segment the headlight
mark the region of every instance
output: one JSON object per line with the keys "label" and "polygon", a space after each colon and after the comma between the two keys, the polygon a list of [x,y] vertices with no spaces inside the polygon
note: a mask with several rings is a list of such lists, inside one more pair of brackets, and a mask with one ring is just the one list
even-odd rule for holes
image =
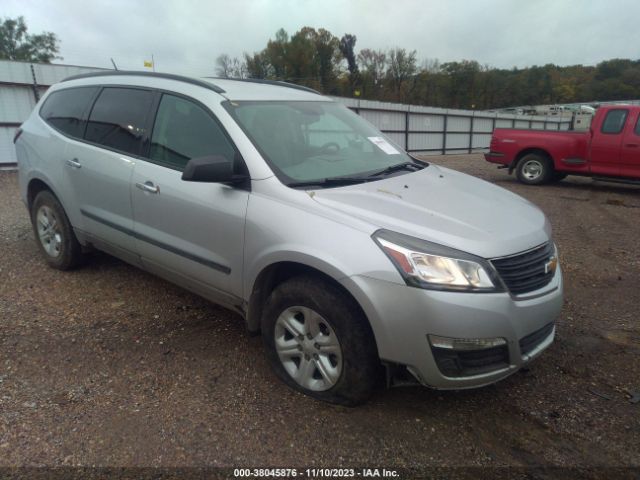
{"label": "headlight", "polygon": [[483,259],[461,251],[386,230],[379,230],[372,236],[376,242],[395,265],[407,284],[416,287],[432,289],[477,292],[490,292],[503,291],[503,287],[495,272],[488,262]]}

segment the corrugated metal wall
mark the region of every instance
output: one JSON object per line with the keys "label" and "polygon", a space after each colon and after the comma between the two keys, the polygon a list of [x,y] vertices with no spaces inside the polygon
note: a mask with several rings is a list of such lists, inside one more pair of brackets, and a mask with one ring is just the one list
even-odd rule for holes
{"label": "corrugated metal wall", "polygon": [[[348,98],[334,97],[336,101],[343,103],[381,130],[400,147],[411,152],[427,154],[465,153],[488,148],[493,128],[514,128],[568,130],[571,118],[510,115],[409,105]],[[99,70],[95,68],[63,65],[37,64],[0,60],[0,165],[16,163],[15,152],[12,141],[16,129],[28,116],[35,105],[34,78],[41,96],[49,86],[69,76]]]}
{"label": "corrugated metal wall", "polygon": [[389,103],[338,97],[332,97],[359,114],[381,130],[400,147],[410,152],[425,154],[442,154],[467,153],[488,148],[494,128],[512,128],[566,130],[570,129],[571,117],[515,115],[471,111]]}
{"label": "corrugated metal wall", "polygon": [[[36,103],[36,92],[40,98],[46,91],[48,87],[69,76],[100,70],[96,68],[62,65],[41,64],[0,60],[0,165],[16,163],[15,150],[13,144],[13,137],[17,128],[30,114]],[[34,85],[34,76],[37,86]]]}

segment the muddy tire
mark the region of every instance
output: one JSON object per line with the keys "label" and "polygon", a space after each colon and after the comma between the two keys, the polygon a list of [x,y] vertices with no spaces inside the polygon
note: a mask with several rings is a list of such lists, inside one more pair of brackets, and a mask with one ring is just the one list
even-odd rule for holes
{"label": "muddy tire", "polygon": [[354,406],[364,402],[369,398],[378,382],[380,371],[380,363],[373,333],[367,320],[354,300],[335,285],[323,278],[303,275],[288,280],[277,287],[268,298],[263,312],[261,329],[268,359],[277,376],[290,387],[322,401],[349,406]]}
{"label": "muddy tire", "polygon": [[81,247],[73,231],[72,227],[62,206],[56,197],[49,190],[43,190],[35,197],[31,209],[31,220],[37,244],[46,261],[51,267],[61,270],[68,270],[76,267],[83,261],[83,255]]}

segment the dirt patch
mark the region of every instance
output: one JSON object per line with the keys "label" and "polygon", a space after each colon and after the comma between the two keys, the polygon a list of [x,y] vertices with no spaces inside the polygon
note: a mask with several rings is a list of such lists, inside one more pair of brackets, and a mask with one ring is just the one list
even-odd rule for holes
{"label": "dirt patch", "polygon": [[381,465],[392,467],[459,466],[640,466],[640,404],[630,402],[631,393],[640,390],[638,295],[640,284],[640,209],[623,207],[640,205],[640,188],[572,178],[544,187],[526,187],[476,155],[429,158],[436,163],[475,175],[528,198],[550,217],[565,276],[566,302],[557,326],[557,341],[527,369],[494,386],[472,391],[440,392],[414,387],[379,391],[368,404],[353,410],[321,404],[289,390],[270,372],[258,337],[248,337],[238,316],[106,255],[97,254],[84,268],[67,274],[49,269],[39,257],[24,207],[18,199],[16,173],[0,172],[0,465],[194,466],[316,466]]}

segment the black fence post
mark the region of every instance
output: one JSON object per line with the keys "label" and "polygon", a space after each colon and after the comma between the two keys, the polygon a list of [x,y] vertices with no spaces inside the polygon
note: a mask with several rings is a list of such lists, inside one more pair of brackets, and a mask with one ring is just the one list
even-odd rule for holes
{"label": "black fence post", "polygon": [[405,129],[404,133],[405,139],[405,150],[409,151],[409,122],[410,116],[409,111],[408,109],[405,113]]}
{"label": "black fence post", "polygon": [[448,116],[445,112],[444,116],[443,133],[442,154],[444,155],[446,154],[447,146],[447,136],[448,120]]}
{"label": "black fence post", "polygon": [[469,136],[468,149],[468,153],[471,154],[472,150],[473,142],[474,126],[475,112],[473,112],[471,117],[470,118],[470,127]]}
{"label": "black fence post", "polygon": [[33,92],[36,103],[39,101],[39,94],[37,89],[38,87],[34,68],[32,63],[30,67],[30,68],[32,75],[33,82],[32,89],[33,87]]}

